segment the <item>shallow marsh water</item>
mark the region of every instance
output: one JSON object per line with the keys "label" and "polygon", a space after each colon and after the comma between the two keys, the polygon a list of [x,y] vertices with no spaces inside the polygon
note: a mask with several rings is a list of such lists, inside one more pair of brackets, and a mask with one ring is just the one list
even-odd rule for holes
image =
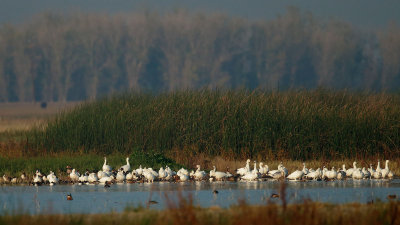
{"label": "shallow marsh water", "polygon": [[[166,195],[171,202],[177,203],[180,196],[186,199],[191,195],[194,205],[205,207],[214,206],[227,207],[238,204],[239,200],[244,200],[249,204],[265,204],[269,201],[280,203],[280,199],[270,199],[271,194],[280,192],[280,181],[265,181],[261,182],[193,182],[177,183],[159,182],[151,184],[145,183],[121,184],[115,184],[106,189],[103,185],[77,185],[33,186],[0,186],[0,214],[20,214],[24,213],[35,214],[57,214],[121,212],[128,207],[142,206],[157,209],[163,209],[167,207]],[[314,181],[302,182],[286,181],[286,197],[289,203],[303,202],[306,198],[315,201],[335,203],[343,203],[356,202],[365,203],[372,200],[378,200],[387,201],[387,195],[400,195],[400,179],[390,180],[364,180],[358,181],[354,180],[323,182],[325,181]],[[72,201],[67,201],[65,196],[70,193],[74,196]],[[159,202],[155,204],[148,205],[149,200]],[[214,194],[212,190],[218,190],[218,194]]]}

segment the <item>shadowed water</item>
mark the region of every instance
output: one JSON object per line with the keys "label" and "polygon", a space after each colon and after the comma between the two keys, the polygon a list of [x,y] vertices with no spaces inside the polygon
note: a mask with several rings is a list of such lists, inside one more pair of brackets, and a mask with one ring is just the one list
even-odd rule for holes
{"label": "shadowed water", "polygon": [[[159,182],[151,184],[144,183],[126,184],[116,184],[107,189],[100,185],[83,185],[29,186],[0,186],[0,213],[19,214],[25,213],[34,214],[48,214],[95,213],[122,212],[127,206],[134,207],[140,206],[161,209],[167,207],[166,194],[171,200],[176,202],[179,194],[185,198],[192,196],[194,204],[205,207],[214,206],[227,207],[236,203],[240,200],[244,200],[249,204],[264,204],[269,201],[280,203],[280,199],[270,199],[271,194],[279,192],[280,183],[276,181],[267,181],[263,182],[201,182],[169,183]],[[355,181],[351,180],[326,182],[322,181],[298,182],[286,181],[286,198],[290,203],[301,202],[307,199],[324,202],[337,203],[359,202],[364,203],[373,200],[387,201],[387,195],[400,195],[400,179],[390,181],[368,180]],[[70,193],[74,196],[72,201],[67,201],[65,196]],[[150,199],[159,203],[148,205]],[[212,190],[218,190],[219,194],[214,194]]]}

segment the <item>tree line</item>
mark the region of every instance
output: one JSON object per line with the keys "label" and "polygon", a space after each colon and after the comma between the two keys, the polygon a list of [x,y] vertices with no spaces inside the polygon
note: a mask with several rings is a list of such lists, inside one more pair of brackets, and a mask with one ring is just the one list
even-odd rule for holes
{"label": "tree line", "polygon": [[254,21],[222,14],[191,14],[181,10],[165,14],[148,11],[114,15],[73,13],[68,15],[53,13],[43,13],[22,24],[1,24],[0,29],[0,102],[27,101],[66,101],[92,99],[122,91],[155,92],[205,88],[234,88],[278,90],[325,88],[376,91],[398,91],[400,86],[400,27],[394,23],[381,30],[363,30],[344,22],[333,20],[322,20],[309,13],[300,11],[296,8],[288,8],[287,12],[273,20],[263,21]]}

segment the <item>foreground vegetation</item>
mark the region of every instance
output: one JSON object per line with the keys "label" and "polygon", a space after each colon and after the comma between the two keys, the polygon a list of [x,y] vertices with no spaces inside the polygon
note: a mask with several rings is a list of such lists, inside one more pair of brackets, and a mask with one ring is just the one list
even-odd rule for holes
{"label": "foreground vegetation", "polygon": [[271,159],[289,159],[293,160],[363,158],[373,157],[377,158],[399,158],[400,128],[400,94],[362,94],[343,92],[317,91],[284,92],[280,93],[255,91],[188,91],[156,95],[144,94],[130,94],[108,98],[95,102],[81,105],[73,110],[59,115],[45,126],[26,133],[26,142],[23,146],[27,154],[70,152],[93,153],[105,155],[118,152],[122,154],[153,151],[177,159],[204,154],[208,156],[222,156],[226,158],[240,159],[261,157]]}
{"label": "foreground vegetation", "polygon": [[123,213],[116,213],[97,215],[44,215],[32,216],[28,215],[8,216],[0,216],[0,224],[11,224],[15,225],[24,224],[38,224],[42,225],[53,224],[80,224],[84,225],[89,224],[148,224],[146,225],[169,224],[179,225],[193,224],[197,225],[204,224],[234,224],[238,225],[245,224],[272,224],[276,225],[285,224],[285,225],[296,224],[310,225],[319,224],[341,225],[356,224],[363,225],[400,224],[400,203],[395,201],[387,203],[378,203],[366,205],[362,204],[348,204],[340,205],[306,202],[302,204],[285,205],[269,204],[258,206],[250,206],[243,203],[227,209],[221,209],[217,207],[203,208],[196,207],[188,200],[182,200],[178,203],[170,202],[168,209],[160,211],[151,210],[140,208],[129,209]]}

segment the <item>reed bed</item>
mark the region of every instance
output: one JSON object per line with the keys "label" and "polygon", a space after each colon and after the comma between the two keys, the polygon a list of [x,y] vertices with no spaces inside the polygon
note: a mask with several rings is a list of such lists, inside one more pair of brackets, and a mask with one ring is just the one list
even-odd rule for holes
{"label": "reed bed", "polygon": [[324,90],[281,92],[201,90],[166,93],[157,95],[147,94],[126,94],[103,99],[99,101],[83,104],[72,110],[62,113],[44,127],[35,129],[27,133],[26,149],[32,152],[40,151],[55,152],[72,151],[97,152],[102,154],[121,153],[155,151],[164,154],[173,154],[177,158],[185,154],[198,154],[203,153],[210,156],[224,156],[240,159],[264,156],[269,158],[301,160],[314,159],[336,159],[373,157],[384,158],[399,157],[400,133],[400,94],[373,94],[351,93],[345,91],[333,92]]}
{"label": "reed bed", "polygon": [[171,204],[168,209],[160,211],[145,209],[141,208],[128,210],[123,213],[117,213],[90,215],[39,215],[35,216],[27,215],[12,215],[0,216],[0,224],[4,225],[9,224],[17,225],[22,224],[41,225],[54,224],[80,224],[84,225],[89,224],[145,224],[149,225],[168,224],[181,225],[192,224],[196,225],[207,224],[233,224],[237,225],[246,224],[271,224],[278,225],[283,224],[287,225],[294,224],[312,225],[317,224],[345,225],[350,224],[368,225],[393,224],[400,224],[400,203],[394,201],[386,203],[364,204],[350,204],[338,205],[309,202],[284,206],[276,204],[269,204],[257,206],[252,206],[242,203],[227,209],[222,209],[218,207],[202,208],[194,206],[190,201],[187,201],[176,204]]}

